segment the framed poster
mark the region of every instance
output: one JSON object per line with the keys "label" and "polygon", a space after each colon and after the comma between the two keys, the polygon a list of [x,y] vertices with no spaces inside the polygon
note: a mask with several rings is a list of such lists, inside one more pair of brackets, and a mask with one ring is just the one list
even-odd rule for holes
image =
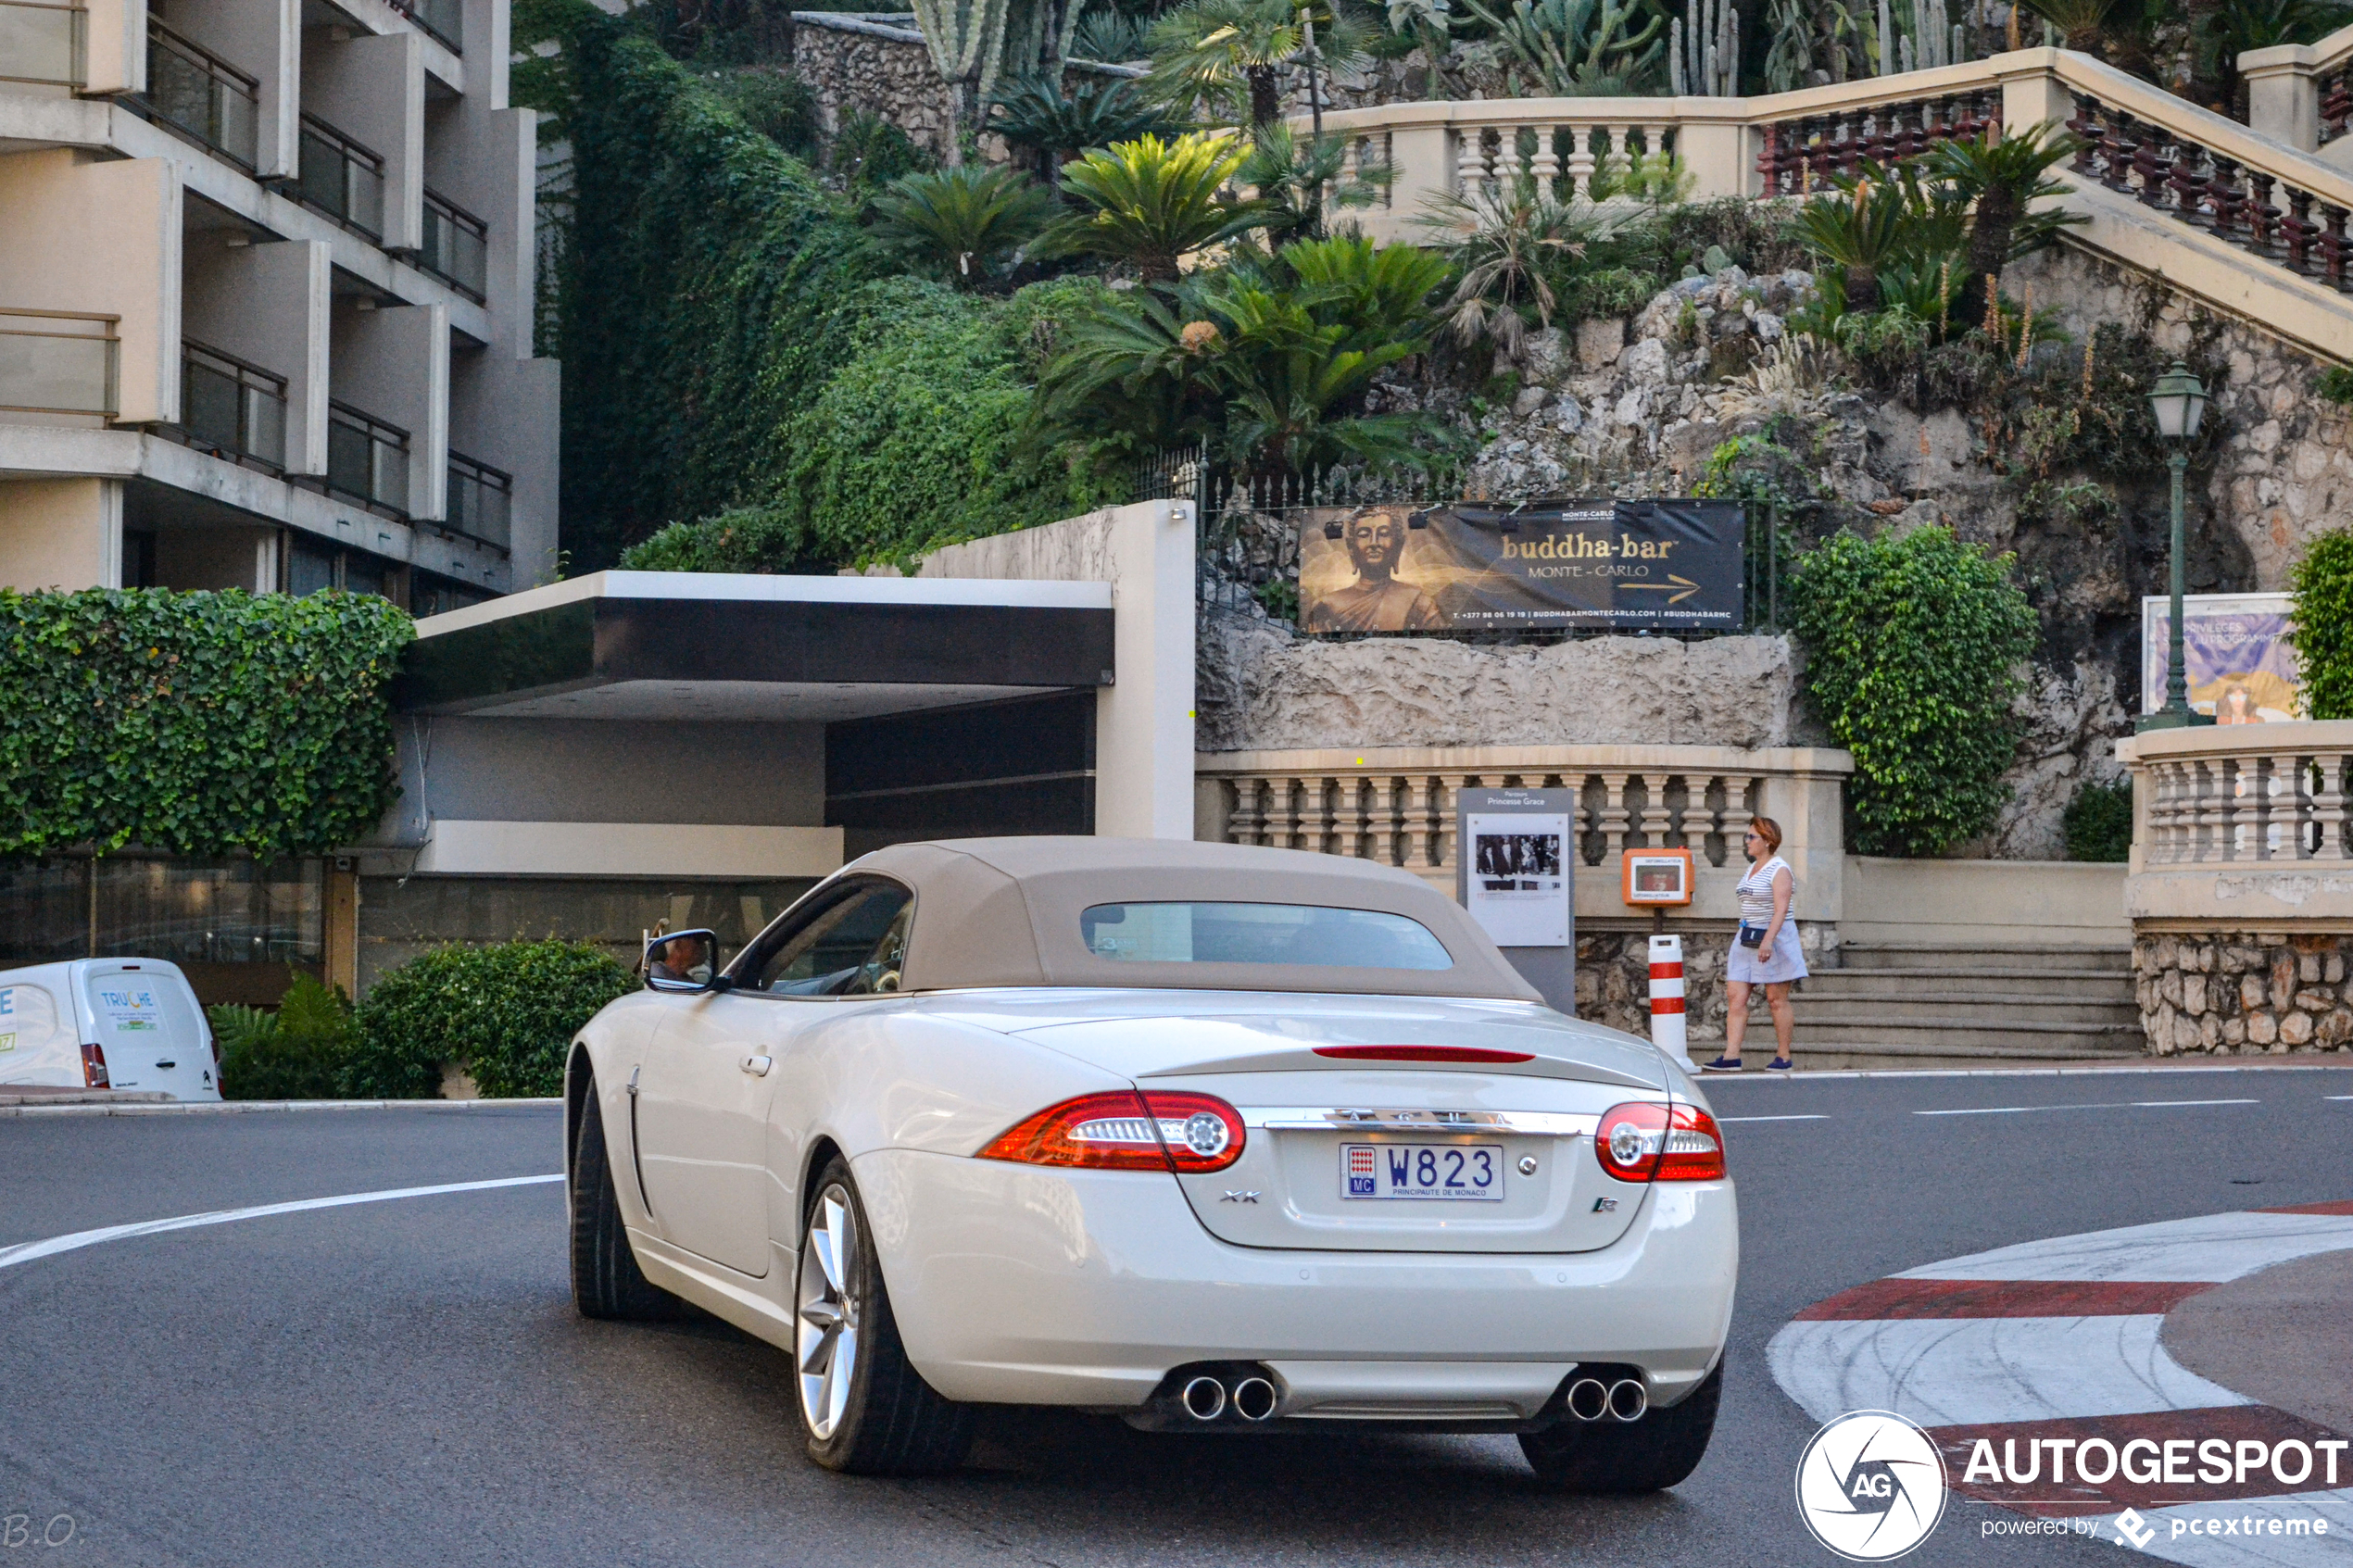
{"label": "framed poster", "polygon": [[[2300,717],[2300,668],[2293,646],[2286,641],[2290,596],[2282,593],[2184,596],[2184,655],[2190,706],[2197,711],[2214,715],[2218,723],[2276,722]],[[2145,596],[2142,619],[2143,713],[2154,713],[2164,707],[2170,655],[2171,604],[2169,596]]]}
{"label": "framed poster", "polygon": [[1630,631],[1739,630],[1743,622],[1746,513],[1738,502],[1670,498],[1534,501],[1519,507],[1465,502],[1422,511],[1402,505],[1314,509],[1302,515],[1300,552],[1300,629],[1310,633],[1563,628]]}
{"label": "framed poster", "polygon": [[1467,909],[1500,947],[1561,947],[1569,940],[1569,884],[1565,862],[1573,850],[1567,814],[1497,814],[1474,812],[1465,817],[1464,846],[1468,857],[1466,885]]}

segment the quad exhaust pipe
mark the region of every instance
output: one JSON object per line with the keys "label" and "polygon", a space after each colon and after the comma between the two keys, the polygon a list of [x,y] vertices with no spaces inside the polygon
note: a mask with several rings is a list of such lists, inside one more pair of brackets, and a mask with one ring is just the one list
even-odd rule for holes
{"label": "quad exhaust pipe", "polygon": [[1606,1385],[1598,1378],[1587,1377],[1573,1382],[1567,1390],[1566,1402],[1570,1414],[1581,1422],[1592,1423],[1609,1418],[1629,1424],[1640,1420],[1647,1411],[1648,1399],[1646,1385],[1638,1378],[1624,1378]]}
{"label": "quad exhaust pipe", "polygon": [[1213,1375],[1202,1374],[1186,1381],[1179,1393],[1179,1401],[1186,1413],[1196,1422],[1205,1424],[1217,1421],[1228,1411],[1246,1423],[1262,1423],[1273,1417],[1278,1401],[1277,1390],[1268,1377],[1255,1374],[1244,1375],[1227,1382]]}

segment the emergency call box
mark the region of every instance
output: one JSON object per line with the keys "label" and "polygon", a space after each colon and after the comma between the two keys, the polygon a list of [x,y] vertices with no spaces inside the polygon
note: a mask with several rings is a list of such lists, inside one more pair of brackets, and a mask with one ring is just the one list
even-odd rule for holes
{"label": "emergency call box", "polygon": [[1626,849],[1622,862],[1622,901],[1631,907],[1669,907],[1689,905],[1692,901],[1694,883],[1693,859],[1689,848]]}

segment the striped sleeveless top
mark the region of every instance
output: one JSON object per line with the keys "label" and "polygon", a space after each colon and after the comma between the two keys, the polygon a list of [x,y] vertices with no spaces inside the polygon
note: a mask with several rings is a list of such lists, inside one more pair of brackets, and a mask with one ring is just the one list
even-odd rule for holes
{"label": "striped sleeveless top", "polygon": [[[1772,881],[1777,872],[1792,870],[1777,853],[1756,866],[1740,881],[1736,888],[1741,923],[1747,926],[1763,927],[1769,925],[1772,918],[1773,901]],[[1792,873],[1793,893],[1793,870]]]}

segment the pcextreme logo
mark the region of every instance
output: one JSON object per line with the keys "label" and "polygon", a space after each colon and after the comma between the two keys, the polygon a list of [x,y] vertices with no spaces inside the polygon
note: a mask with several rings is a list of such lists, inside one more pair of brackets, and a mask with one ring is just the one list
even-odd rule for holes
{"label": "pcextreme logo", "polygon": [[1942,1457],[1928,1435],[1917,1424],[1891,1411],[1869,1411],[1843,1414],[1823,1426],[1808,1443],[1796,1470],[1795,1493],[1801,1517],[1822,1546],[1846,1560],[1864,1562],[1888,1562],[1913,1549],[1935,1529],[1946,1505],[1947,1483]]}

